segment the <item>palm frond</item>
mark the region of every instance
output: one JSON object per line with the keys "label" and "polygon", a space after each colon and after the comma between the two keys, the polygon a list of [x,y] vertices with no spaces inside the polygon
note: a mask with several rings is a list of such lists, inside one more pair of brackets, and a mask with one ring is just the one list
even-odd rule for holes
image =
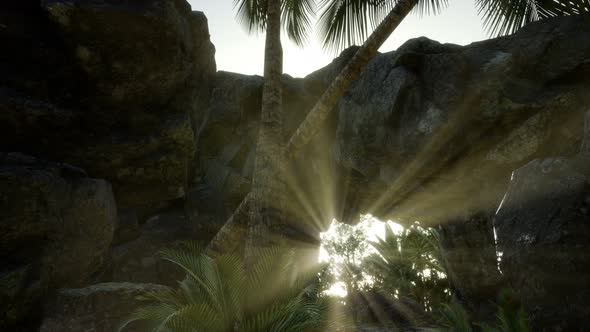
{"label": "palm frond", "polygon": [[[362,44],[368,36],[383,20],[395,7],[397,0],[320,0],[321,13],[319,21],[319,34],[325,48],[334,52],[338,52],[349,46],[357,44]],[[416,9],[419,14],[436,14],[448,6],[448,0],[422,0],[418,2]]]}
{"label": "palm frond", "polygon": [[317,273],[312,271],[293,277],[290,270],[295,266],[287,261],[294,256],[292,252],[274,248],[262,249],[255,253],[257,260],[246,270],[242,257],[235,255],[224,255],[213,259],[203,254],[201,248],[190,244],[180,248],[164,250],[161,257],[182,268],[187,274],[186,278],[180,282],[178,290],[166,288],[147,294],[142,298],[150,303],[136,310],[122,325],[120,331],[132,323],[139,321],[146,325],[149,331],[168,332],[231,331],[238,327],[240,331],[307,331],[311,328],[321,326],[327,311],[327,307],[318,294]]}
{"label": "palm frond", "polygon": [[319,34],[322,39],[324,48],[328,49],[334,52],[338,52],[349,46],[363,42],[368,35],[383,19],[394,7],[396,1],[390,0],[321,0],[319,5],[321,12],[318,23],[319,27]]}
{"label": "palm frond", "polygon": [[492,37],[510,34],[515,32],[522,27],[537,20],[558,16],[582,14],[586,14],[590,13],[590,0],[579,0],[575,1],[567,0],[476,0],[476,5],[478,9],[478,13],[483,17],[484,25]]}
{"label": "palm frond", "polygon": [[218,289],[216,283],[218,279],[218,271],[214,261],[209,257],[202,254],[180,249],[166,249],[161,252],[161,258],[178,266],[186,272],[189,279],[184,281],[186,289],[190,289],[189,285],[192,282],[199,286],[191,288],[202,292],[204,299],[219,309],[220,305],[217,300],[218,299],[216,289]]}
{"label": "palm frond", "polygon": [[316,8],[315,7],[315,0],[283,0],[281,12],[282,12],[281,18],[285,30],[289,38],[295,42],[298,46],[302,46],[307,41],[309,33],[312,27],[311,20],[315,15]]}
{"label": "palm frond", "polygon": [[241,25],[250,33],[255,32],[261,32],[265,30],[266,26],[267,0],[234,0],[233,6],[237,9],[237,13],[236,18]]}
{"label": "palm frond", "polygon": [[465,310],[460,304],[456,302],[451,302],[453,303],[444,306],[442,311],[443,321],[443,326],[446,328],[445,331],[463,332],[472,332],[473,330],[469,316]]}
{"label": "palm frond", "polygon": [[[282,25],[289,38],[295,42],[298,46],[302,46],[307,41],[309,33],[312,27],[312,21],[316,11],[315,0],[282,0],[281,5],[281,17]],[[238,21],[245,29],[249,33],[261,32],[266,29],[267,9],[267,0],[234,0],[234,7],[237,11],[236,17]]]}
{"label": "palm frond", "polygon": [[447,0],[420,0],[417,5],[417,11],[420,16],[429,15],[434,15],[438,14],[448,7],[449,1]]}

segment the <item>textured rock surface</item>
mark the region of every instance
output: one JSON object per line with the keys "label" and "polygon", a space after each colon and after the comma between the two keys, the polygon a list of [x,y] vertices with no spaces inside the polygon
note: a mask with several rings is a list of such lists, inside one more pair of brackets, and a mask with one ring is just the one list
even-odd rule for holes
{"label": "textured rock surface", "polygon": [[127,242],[134,240],[140,236],[141,232],[138,216],[135,210],[127,209],[118,209],[117,223],[112,244],[115,245]]}
{"label": "textured rock surface", "polygon": [[503,280],[499,270],[492,224],[493,220],[493,213],[488,211],[455,220],[449,221],[439,227],[441,255],[453,293],[466,307],[473,315],[474,320],[481,321],[492,321],[496,319],[497,309],[493,301],[497,296],[497,291],[503,287]]}
{"label": "textured rock surface", "polygon": [[[49,289],[86,285],[102,268],[104,255],[111,241],[116,214],[109,185],[98,177],[111,182],[120,210],[112,264],[114,280],[171,282],[175,275],[157,261],[156,251],[181,239],[208,239],[249,191],[263,78],[216,71],[205,18],[180,0],[115,1],[111,0],[37,1],[4,1],[0,5],[0,42],[7,46],[0,55],[0,151],[18,151],[46,160],[55,160],[82,167],[90,176],[75,168],[18,155],[2,156],[0,230],[0,255],[3,259],[0,281],[1,324],[28,316]],[[521,287],[524,300],[536,321],[559,326],[554,317],[575,317],[584,314],[578,293],[560,299],[569,312],[543,305],[555,298],[553,284],[571,290],[546,273],[551,266],[585,277],[586,254],[576,256],[574,250],[588,239],[581,198],[587,190],[574,187],[588,177],[577,165],[579,146],[588,151],[588,141],[582,145],[584,116],[590,104],[590,28],[581,18],[562,18],[533,24],[513,36],[476,43],[468,46],[445,45],[423,38],[411,40],[397,51],[378,55],[341,100],[336,111],[298,161],[291,163],[285,180],[290,191],[294,236],[313,243],[333,218],[354,223],[362,212],[408,224],[418,219],[425,225],[442,225],[443,252],[454,288],[472,308],[494,292],[496,272],[490,216],[508,187],[511,171],[526,165],[517,178],[540,178],[527,188],[513,182],[497,220],[506,254],[503,269],[510,284]],[[293,132],[312,105],[354,51],[352,47],[330,65],[300,80],[285,76],[285,138]],[[74,329],[95,310],[94,291],[83,293],[87,304],[62,321],[54,315],[47,328],[60,329],[60,320]],[[101,329],[119,289],[115,287],[99,306],[94,329]],[[547,181],[530,160],[558,156],[561,167],[554,166]],[[185,199],[172,214],[161,213],[139,229],[145,219],[183,195]],[[538,190],[540,204],[530,207],[519,201]],[[553,248],[546,262],[538,262],[538,250]],[[577,278],[572,279],[582,295],[589,288]],[[512,237],[536,234],[536,243]],[[521,224],[512,224],[512,216],[527,220]],[[571,184],[567,195],[554,196]],[[534,272],[530,285],[522,279]],[[537,235],[546,227],[555,231]],[[565,252],[571,259],[557,260]],[[541,307],[530,307],[537,300]]]}
{"label": "textured rock surface", "polygon": [[590,190],[590,160],[587,155],[574,158],[560,158],[535,160],[514,172],[510,186],[495,219],[495,224],[498,240],[498,250],[502,252],[501,269],[509,285],[517,291],[530,315],[533,331],[561,331],[580,330],[590,325],[590,306],[587,300],[590,295]]}
{"label": "textured rock surface", "polygon": [[[360,213],[370,213],[382,219],[393,219],[404,224],[418,220],[427,225],[441,225],[443,251],[455,290],[480,317],[489,317],[492,308],[479,308],[480,302],[492,298],[503,282],[499,280],[491,219],[508,187],[512,171],[537,158],[577,155],[584,136],[584,117],[590,103],[590,43],[590,27],[579,16],[548,20],[530,25],[514,35],[463,46],[443,44],[423,38],[411,40],[396,51],[377,55],[341,100],[333,117],[297,163],[293,164],[289,174],[297,174],[287,180],[296,207],[308,214],[299,220],[310,220],[319,225],[335,216],[343,222],[357,222]],[[259,109],[261,78],[218,72],[208,116],[211,121],[204,123],[199,137],[200,181],[213,192],[219,193],[235,206],[247,193],[251,172],[257,113]],[[354,49],[350,49],[327,67],[301,80],[286,78],[288,105],[285,109],[288,135]],[[299,99],[293,100],[289,93],[298,93]]]}
{"label": "textured rock surface", "polygon": [[590,55],[590,27],[580,18],[565,18],[546,21],[531,25],[512,36],[476,43],[463,47],[445,45],[423,38],[409,41],[396,51],[376,57],[340,103],[335,157],[338,163],[358,173],[360,180],[352,185],[348,194],[353,218],[360,211],[369,211],[385,219],[392,218],[403,222],[417,220],[432,224],[462,216],[465,212],[495,209],[500,190],[490,190],[489,197],[481,194],[482,181],[506,183],[511,171],[538,157],[577,153],[583,127],[583,115],[590,101],[588,76]]}
{"label": "textured rock surface", "polygon": [[[124,320],[128,319],[130,314],[139,306],[147,304],[137,298],[150,292],[162,290],[162,286],[151,284],[113,283],[103,283],[79,289],[63,289],[59,291],[55,300],[47,308],[47,314],[39,331],[44,332],[76,332],[80,331],[95,332],[116,332]],[[131,324],[124,330],[131,332],[142,332],[146,330],[140,326]]]}
{"label": "textured rock surface", "polygon": [[[260,110],[263,78],[256,76],[248,76],[220,71],[216,76],[208,113],[201,116],[203,120],[198,140],[198,157],[200,162],[196,171],[198,184],[197,189],[187,197],[189,215],[199,215],[193,196],[203,200],[211,199],[225,202],[224,210],[231,213],[249,191],[254,162],[255,142]],[[338,177],[335,170],[334,160],[328,152],[334,144],[335,116],[328,121],[322,134],[311,144],[306,152],[308,156],[314,156],[289,165],[288,188],[296,192],[292,197],[297,197],[290,204],[291,210],[303,213],[299,220],[314,221],[310,224],[297,226],[298,231],[316,238],[318,232],[326,227],[333,217],[335,207],[325,205],[335,201],[333,189]],[[315,74],[304,80],[283,76],[284,85],[285,139],[293,132],[326,86],[333,67],[328,67],[326,75]],[[339,66],[342,59],[336,59],[334,66]]]}
{"label": "textured rock surface", "polygon": [[112,254],[112,272],[111,281],[120,282],[142,282],[164,284],[176,287],[178,280],[182,279],[183,275],[179,269],[171,264],[161,259],[159,254],[162,249],[175,247],[185,241],[206,243],[216,234],[210,230],[205,223],[188,220],[182,210],[170,210],[158,214],[149,219],[141,228],[141,235],[137,239],[113,247]]}
{"label": "textured rock surface", "polygon": [[[384,219],[394,218],[401,222],[421,221],[430,225],[495,208],[513,170],[538,157],[577,154],[583,128],[583,113],[590,102],[588,76],[590,53],[590,29],[582,18],[561,18],[530,25],[515,35],[472,44],[464,47],[439,43],[423,38],[409,41],[396,51],[377,55],[341,100],[333,118],[329,120],[320,137],[310,144],[304,159],[293,168],[310,179],[297,178],[293,186],[308,188],[307,184],[330,178],[323,185],[335,188],[329,200],[336,205],[334,214],[342,221],[355,222],[360,213],[370,212]],[[217,73],[210,108],[199,137],[199,157],[205,183],[230,196],[234,205],[245,196],[252,165],[253,141],[262,82],[260,78],[228,73]],[[354,49],[350,49],[327,67],[302,79],[286,79],[286,135],[294,128]],[[326,198],[310,199],[316,210],[327,210],[318,204]],[[488,194],[481,191],[483,181],[492,184]]]}
{"label": "textured rock surface", "polygon": [[116,207],[110,184],[102,180],[91,179],[81,170],[64,164],[52,163],[24,155],[0,153],[0,255],[2,263],[0,275],[0,306],[2,314],[0,318],[0,329],[25,317],[34,320],[35,312],[28,312],[39,304],[41,297],[57,288],[82,286],[94,279],[104,266],[113,236],[116,218]]}
{"label": "textured rock surface", "polygon": [[112,182],[119,206],[145,206],[182,196],[189,180],[189,167],[194,157],[195,145],[193,123],[195,113],[206,106],[209,96],[209,77],[215,72],[214,49],[210,42],[206,19],[202,13],[192,12],[187,2],[179,0],[170,1],[156,0],[126,2],[106,1],[44,1],[42,8],[33,1],[2,3],[0,18],[0,42],[9,46],[0,59],[0,150],[25,152],[33,155],[66,162],[83,168],[92,176]]}

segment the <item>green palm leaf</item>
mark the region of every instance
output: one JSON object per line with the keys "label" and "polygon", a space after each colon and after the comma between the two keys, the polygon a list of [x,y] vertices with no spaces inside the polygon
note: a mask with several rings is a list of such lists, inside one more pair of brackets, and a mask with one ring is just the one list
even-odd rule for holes
{"label": "green palm leaf", "polygon": [[513,33],[523,26],[532,22],[542,19],[558,16],[590,13],[590,0],[579,0],[575,1],[565,0],[476,0],[479,14],[483,16],[485,26],[491,35],[504,35]]}
{"label": "green palm leaf", "polygon": [[[348,46],[358,44],[362,44],[368,36],[394,7],[398,1],[395,0],[320,0],[321,13],[319,23],[319,32],[325,48],[337,52]],[[448,0],[423,0],[418,2],[416,9],[419,14],[437,14],[448,6]]]}
{"label": "green palm leaf", "polygon": [[312,27],[311,20],[314,16],[316,11],[315,4],[315,0],[283,0],[282,5],[282,15],[281,19],[288,36],[292,40],[298,45],[301,46],[307,41],[308,35]]}
{"label": "green palm leaf", "polygon": [[180,282],[178,289],[168,288],[147,294],[143,299],[150,303],[135,311],[122,325],[120,331],[134,322],[140,321],[148,326],[148,330],[161,332],[232,331],[237,328],[241,331],[305,331],[323,325],[327,306],[319,295],[316,270],[294,276],[292,270],[295,265],[289,262],[289,258],[295,257],[292,252],[272,248],[259,250],[256,254],[257,259],[246,272],[243,260],[238,255],[225,255],[213,259],[205,255],[198,246],[188,245],[180,248],[166,250],[162,252],[162,258],[182,268],[187,274],[186,278]]}

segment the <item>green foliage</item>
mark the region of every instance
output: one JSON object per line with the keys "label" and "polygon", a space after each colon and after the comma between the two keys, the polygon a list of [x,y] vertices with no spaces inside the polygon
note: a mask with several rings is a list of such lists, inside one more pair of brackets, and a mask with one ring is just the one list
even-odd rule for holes
{"label": "green foliage", "polygon": [[[387,15],[393,9],[397,2],[396,0],[321,0],[319,4],[321,11],[319,23],[320,33],[325,48],[336,52],[341,50],[350,45],[362,43],[367,37]],[[438,13],[448,5],[448,0],[423,0],[418,2],[417,8],[421,14]]]}
{"label": "green foliage", "polygon": [[[319,24],[321,37],[325,48],[338,52],[348,46],[362,43],[384,18],[391,12],[398,0],[321,0],[319,5],[321,11]],[[551,17],[584,13],[590,13],[590,0],[475,0],[479,15],[483,18],[484,24],[492,36],[497,36],[509,34],[534,21]],[[417,12],[421,15],[428,14],[437,14],[447,7],[449,0],[419,0],[416,7]]]}
{"label": "green foliage", "polygon": [[385,238],[369,243],[378,252],[367,257],[365,264],[375,283],[374,287],[387,292],[392,296],[405,297],[411,298],[421,304],[425,311],[432,311],[448,301],[449,297],[448,284],[444,269],[441,263],[440,252],[438,241],[438,234],[433,229],[425,229],[417,225],[413,225],[397,235],[391,227],[386,227]]}
{"label": "green foliage", "polygon": [[477,331],[488,332],[527,332],[531,331],[528,322],[527,316],[512,290],[507,289],[500,292],[497,308],[498,311],[496,324],[492,325],[482,323],[472,322],[466,310],[458,303],[454,302],[449,305],[445,305],[441,312],[442,314],[442,328],[436,329],[439,331],[470,332],[476,331],[475,326],[480,326]]}
{"label": "green foliage", "polygon": [[473,328],[468,314],[464,308],[456,301],[454,301],[449,304],[444,304],[441,310],[442,323],[442,327],[436,330],[441,331],[466,332],[472,332]]}
{"label": "green foliage", "polygon": [[[356,226],[334,223],[330,231],[322,237],[322,245],[329,255],[329,275],[333,277],[331,283],[342,282],[347,290],[346,309],[357,324],[372,323],[375,318],[383,323],[392,317],[377,317],[397,311],[401,319],[417,319],[414,323],[428,321],[428,315],[421,311],[436,312],[439,307],[448,301],[450,295],[447,279],[441,264],[438,240],[438,234],[434,231],[415,225],[397,233],[391,226],[385,226],[385,236],[372,241],[367,240],[367,233],[372,224],[367,220]],[[417,304],[415,316],[403,311],[402,306],[397,307],[392,303],[402,303],[408,299]],[[372,302],[371,309],[367,309],[367,301]]]}
{"label": "green foliage", "polygon": [[505,290],[501,291],[498,300],[498,312],[497,317],[498,323],[494,326],[488,326],[482,323],[482,332],[527,332],[531,331],[529,325],[527,316],[525,312],[513,291],[506,288]]}
{"label": "green foliage", "polygon": [[329,266],[330,272],[334,278],[344,283],[349,294],[360,290],[365,287],[365,276],[362,271],[363,261],[366,255],[368,247],[368,243],[366,237],[367,227],[363,225],[359,225],[355,227],[335,222],[332,226],[332,231],[322,238],[322,245],[330,257],[330,262]]}
{"label": "green foliage", "polygon": [[132,322],[141,321],[149,326],[148,331],[176,332],[221,331],[311,331],[324,326],[328,303],[320,296],[316,270],[302,274],[297,272],[291,260],[293,253],[272,249],[262,249],[257,254],[258,260],[246,270],[242,258],[235,255],[226,255],[213,259],[202,253],[199,247],[190,245],[184,248],[164,251],[161,257],[183,269],[187,275],[185,279],[179,283],[179,289],[168,288],[164,291],[155,292],[147,295],[144,299],[149,303],[135,311],[121,327],[121,332]]}
{"label": "green foliage", "polygon": [[567,0],[476,0],[476,5],[478,8],[478,13],[483,16],[485,26],[492,35],[504,35],[516,32],[520,28],[525,25],[538,20],[558,16],[590,13],[590,0],[579,0],[575,1]]}

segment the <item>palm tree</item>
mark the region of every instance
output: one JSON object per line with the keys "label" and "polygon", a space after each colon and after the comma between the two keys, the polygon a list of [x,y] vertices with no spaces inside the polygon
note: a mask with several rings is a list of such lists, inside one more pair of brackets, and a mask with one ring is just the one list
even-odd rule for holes
{"label": "palm tree", "polygon": [[316,270],[303,275],[299,273],[294,277],[295,266],[291,263],[292,253],[274,248],[261,249],[258,253],[261,259],[254,263],[245,275],[244,270],[244,261],[241,256],[230,254],[219,256],[214,259],[202,253],[198,246],[190,245],[184,248],[162,251],[162,258],[181,268],[188,275],[180,284],[178,289],[168,288],[148,294],[143,299],[148,303],[134,312],[121,326],[119,331],[123,331],[128,327],[139,323],[147,331],[187,332],[210,331],[286,331],[310,331],[326,326],[327,300],[320,296]]}
{"label": "palm tree", "polygon": [[253,199],[250,205],[250,212],[245,254],[250,255],[253,247],[271,245],[278,240],[272,232],[272,227],[282,224],[282,210],[284,190],[280,178],[283,168],[281,155],[284,147],[283,141],[282,86],[281,80],[283,67],[283,57],[280,37],[281,27],[281,0],[268,0],[266,16],[266,40],[265,47],[264,80],[261,117],[259,128],[254,170],[252,182],[252,191]]}
{"label": "palm tree", "polygon": [[289,37],[297,44],[303,45],[310,27],[310,17],[315,9],[313,0],[235,0],[234,4],[238,11],[238,16],[249,31],[266,30],[264,73],[264,82],[262,102],[261,118],[256,149],[256,156],[252,184],[250,204],[243,207],[248,209],[249,214],[247,230],[246,254],[250,253],[252,247],[271,246],[280,241],[280,231],[272,231],[280,228],[282,220],[284,185],[281,181],[281,175],[283,167],[283,157],[284,143],[282,117],[282,85],[283,57],[281,41],[281,20]]}
{"label": "palm tree", "polygon": [[[335,107],[339,99],[356,79],[378,50],[409,13],[416,8],[422,13],[438,12],[448,5],[448,0],[321,0],[320,6],[323,10],[320,21],[324,47],[339,50],[347,46],[364,40],[370,29],[375,28],[372,33],[326,90],[289,140],[284,151],[285,158],[294,158],[298,153],[314,136],[319,130],[323,122]],[[537,20],[561,15],[590,13],[590,0],[474,0],[487,28],[492,35],[500,35],[514,32],[523,26]],[[210,246],[212,250],[230,250],[238,244],[237,240],[241,235],[240,229],[245,229],[240,217],[248,207],[254,195],[248,194],[218,234],[212,241]]]}

